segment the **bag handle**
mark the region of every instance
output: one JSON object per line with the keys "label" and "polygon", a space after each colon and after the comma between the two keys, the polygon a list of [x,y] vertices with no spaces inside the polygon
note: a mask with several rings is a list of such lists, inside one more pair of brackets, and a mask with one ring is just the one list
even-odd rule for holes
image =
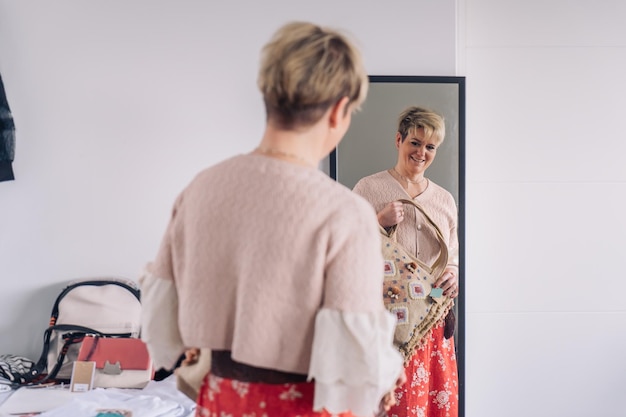
{"label": "bag handle", "polygon": [[84,361],[91,361],[92,359],[93,354],[94,354],[98,344],[100,338],[98,335],[94,335],[93,338],[93,342],[87,355]]}
{"label": "bag handle", "polygon": [[[132,333],[104,333],[88,327],[76,325],[61,324],[49,326],[44,333],[44,338],[43,349],[38,362],[34,365],[29,374],[22,380],[20,385],[42,384],[50,380],[54,379],[61,368],[68,349],[71,344],[79,342],[87,335],[94,335],[98,337],[132,337]],[[50,341],[51,335],[53,330],[62,331],[69,331],[62,336],[64,342],[62,348],[52,369],[47,375],[43,376],[48,364],[47,358],[50,347]]]}
{"label": "bag handle", "polygon": [[[437,259],[431,267],[433,271],[437,270],[438,268],[442,268],[442,273],[448,261],[448,251],[446,242],[441,231],[438,226],[420,205],[411,200],[405,199],[398,199],[399,202],[413,206],[422,214],[434,231],[440,247],[440,253]],[[397,228],[397,224],[391,227],[393,228],[386,234],[390,238],[395,239],[395,236]],[[386,232],[384,228],[380,228]]]}

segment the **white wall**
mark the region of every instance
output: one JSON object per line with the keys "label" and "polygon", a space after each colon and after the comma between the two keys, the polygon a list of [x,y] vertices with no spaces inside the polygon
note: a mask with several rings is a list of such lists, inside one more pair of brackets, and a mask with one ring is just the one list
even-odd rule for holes
{"label": "white wall", "polygon": [[[359,39],[370,73],[382,75],[467,75],[467,417],[626,416],[622,393],[625,387],[626,317],[623,296],[626,286],[619,263],[623,246],[626,176],[622,159],[626,145],[622,127],[626,74],[626,5],[608,0],[595,2],[567,1],[458,0],[458,23],[454,1],[389,1],[365,7],[359,0],[232,2],[111,0],[107,2],[0,0],[0,67],[17,125],[16,182],[0,183],[0,276],[3,288],[0,310],[0,352],[36,356],[56,289],[68,279],[104,275],[136,277],[144,262],[153,257],[175,195],[199,169],[233,154],[250,150],[258,141],[263,124],[262,106],[255,85],[259,49],[277,26],[291,19],[307,19],[348,29]],[[455,22],[460,29],[459,56],[455,61]]]}
{"label": "white wall", "polygon": [[626,3],[608,0],[593,2],[562,0],[537,1],[467,0],[460,2],[461,38],[465,44],[460,61],[462,74],[467,76],[467,375],[466,392],[468,417],[626,416],[625,390],[626,312],[624,297],[626,282],[620,262],[624,256],[626,172],[623,159],[626,147],[623,124],[626,107]]}
{"label": "white wall", "polygon": [[71,279],[112,275],[136,279],[145,262],[153,259],[176,195],[197,171],[226,157],[250,150],[259,142],[265,118],[256,82],[260,48],[280,25],[296,18],[344,28],[358,40],[371,75],[455,75],[455,1],[394,0],[368,5],[359,0],[271,1],[115,0],[88,2],[77,0],[0,0],[0,68],[17,128],[16,181],[0,183],[0,277],[3,281],[0,308],[0,353],[15,353],[37,359],[54,298],[61,286]]}

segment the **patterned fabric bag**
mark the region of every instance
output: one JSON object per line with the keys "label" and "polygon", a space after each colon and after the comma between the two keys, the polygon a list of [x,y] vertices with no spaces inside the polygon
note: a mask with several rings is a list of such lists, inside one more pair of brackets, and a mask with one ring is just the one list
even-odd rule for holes
{"label": "patterned fabric bag", "polygon": [[381,227],[382,241],[382,248],[384,260],[384,278],[383,289],[384,303],[388,310],[397,316],[397,324],[394,336],[394,343],[404,357],[406,363],[422,340],[436,324],[443,320],[453,305],[453,300],[442,295],[442,290],[433,287],[435,282],[442,274],[447,264],[448,258],[447,246],[439,228],[423,209],[411,200],[401,199],[402,203],[415,206],[434,230],[440,247],[440,255],[432,265],[428,265],[417,258],[396,241],[396,227],[389,232]]}

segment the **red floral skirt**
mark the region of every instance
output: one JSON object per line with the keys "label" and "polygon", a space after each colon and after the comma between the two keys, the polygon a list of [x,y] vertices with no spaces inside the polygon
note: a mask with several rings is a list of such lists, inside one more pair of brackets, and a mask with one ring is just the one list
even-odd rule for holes
{"label": "red floral skirt", "polygon": [[312,411],[313,406],[314,386],[313,382],[278,384],[252,383],[218,377],[209,373],[204,379],[197,402],[196,417],[221,417],[225,416],[260,417],[354,417],[351,413],[331,414],[325,411],[321,412]]}
{"label": "red floral skirt", "polygon": [[454,343],[454,339],[445,339],[443,335],[443,325],[439,325],[433,329],[422,346],[418,348],[405,368],[408,383],[395,391],[397,403],[387,414],[391,417],[458,417],[458,380],[457,367]]}

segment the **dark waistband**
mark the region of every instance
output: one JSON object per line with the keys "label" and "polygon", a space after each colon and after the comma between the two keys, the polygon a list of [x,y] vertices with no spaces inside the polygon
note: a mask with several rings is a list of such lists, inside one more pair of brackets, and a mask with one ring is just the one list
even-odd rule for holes
{"label": "dark waistband", "polygon": [[230,351],[211,351],[211,373],[216,376],[224,378],[247,382],[274,384],[293,383],[307,382],[307,375],[284,372],[275,370],[250,366],[233,360]]}

